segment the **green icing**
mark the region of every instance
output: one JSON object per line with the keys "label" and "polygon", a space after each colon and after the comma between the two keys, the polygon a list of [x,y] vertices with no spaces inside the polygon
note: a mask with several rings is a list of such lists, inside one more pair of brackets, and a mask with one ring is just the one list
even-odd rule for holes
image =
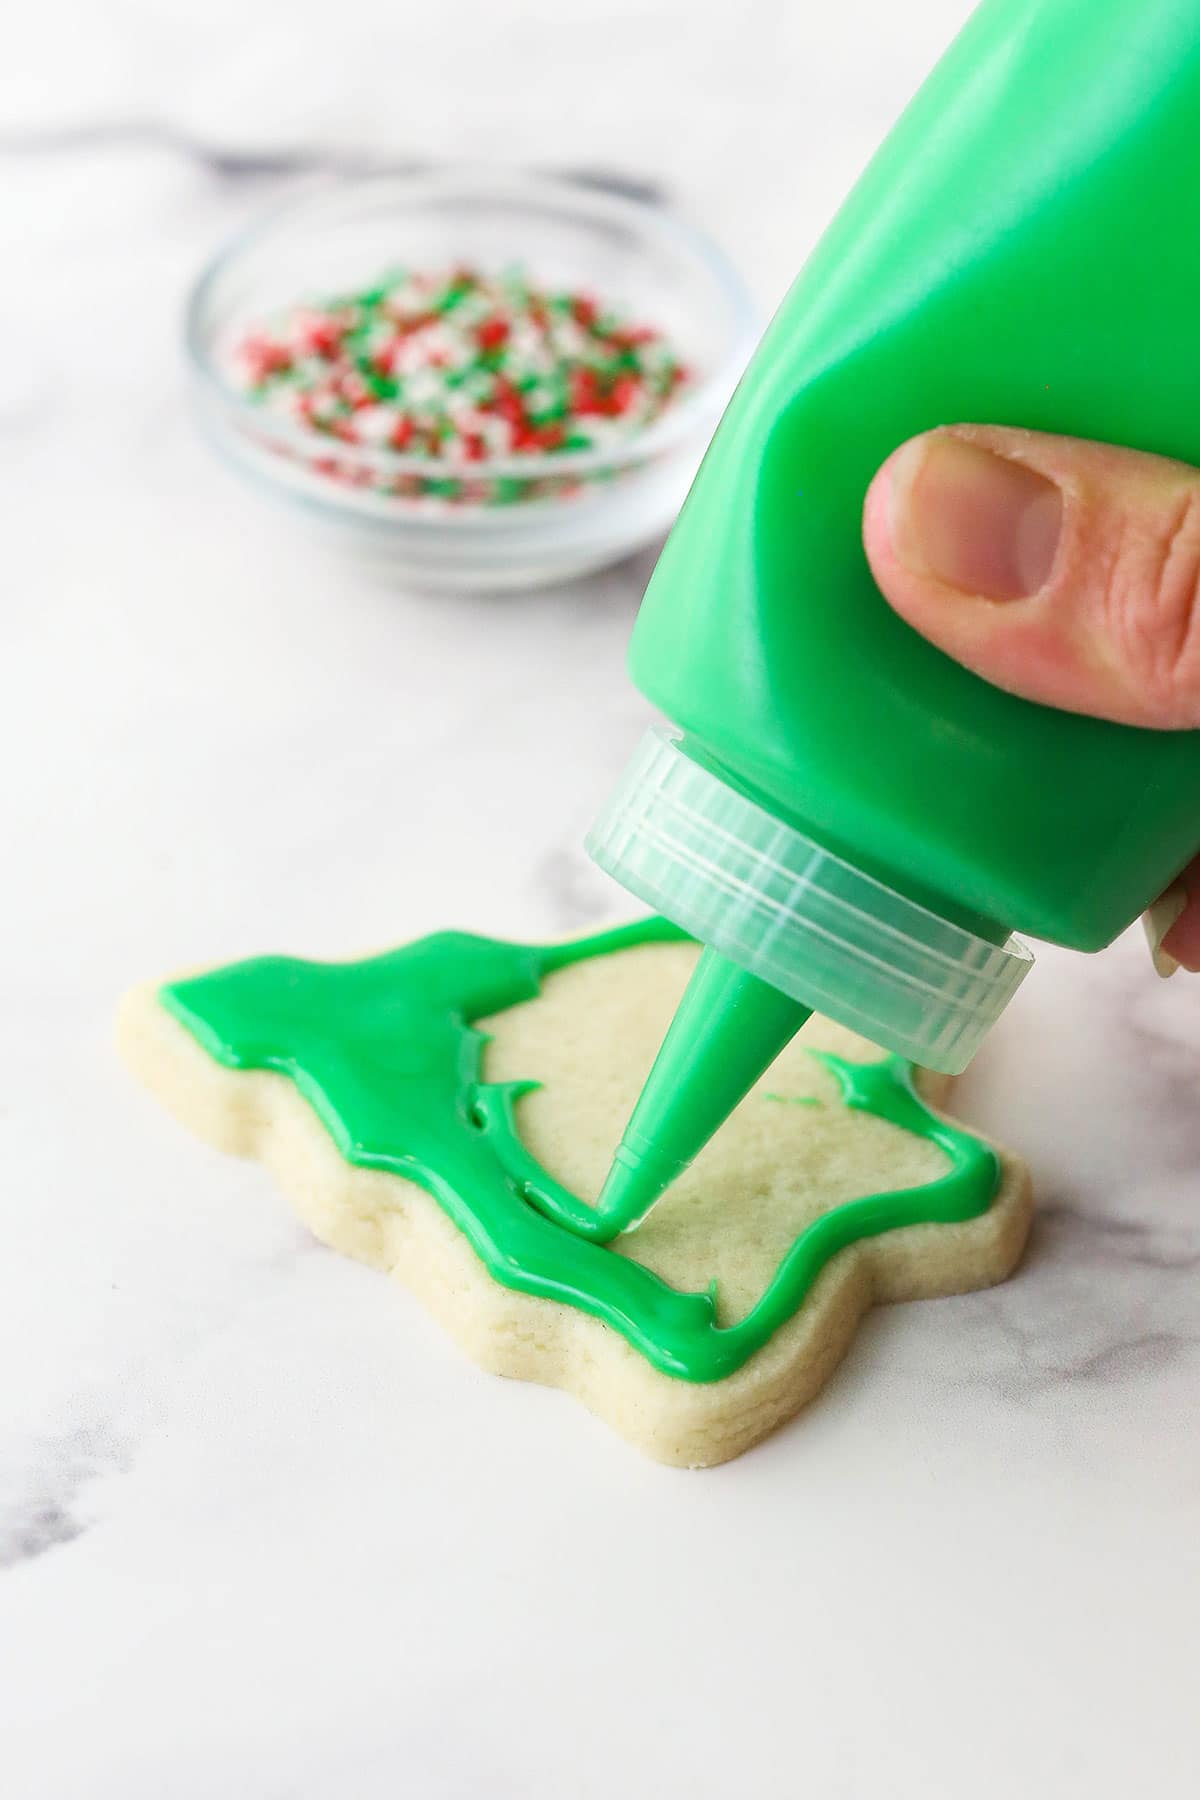
{"label": "green icing", "polygon": [[649,942],[678,940],[684,935],[663,921],[651,920],[558,946],[524,946],[457,933],[440,933],[383,955],[352,963],[324,964],[283,957],[258,958],[165,986],[160,1001],[215,1061],[232,1070],[269,1069],[290,1078],[315,1111],[348,1163],[405,1177],[432,1194],[499,1283],[577,1307],[617,1330],[659,1370],[690,1381],[711,1382],[733,1373],[794,1314],[829,1258],[854,1241],[909,1224],[966,1219],[986,1211],[998,1187],[999,1163],[990,1147],[929,1111],[915,1091],[911,1066],[895,1057],[863,1065],[813,1051],[837,1079],[844,1101],[932,1141],[946,1153],[951,1167],[931,1183],[844,1203],[810,1223],[794,1241],[757,1305],[735,1325],[718,1325],[715,1282],[706,1292],[679,1292],[645,1267],[589,1238],[569,1222],[588,1210],[540,1167],[517,1135],[516,1104],[535,1082],[487,1083],[481,1078],[486,1037],[472,1022],[537,995],[544,975],[573,962]]}

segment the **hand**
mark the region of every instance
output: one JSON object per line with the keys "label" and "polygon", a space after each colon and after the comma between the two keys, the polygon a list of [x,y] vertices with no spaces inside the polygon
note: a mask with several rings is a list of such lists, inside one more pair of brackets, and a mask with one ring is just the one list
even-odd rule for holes
{"label": "hand", "polygon": [[[864,514],[864,544],[876,581],[895,610],[930,641],[993,684],[1047,705],[1149,728],[1200,729],[1200,471],[1181,463],[1096,443],[1005,428],[957,426],[925,434],[903,445],[885,462],[868,491]],[[1188,969],[1200,970],[1200,863],[1198,856],[1155,910],[1168,929],[1161,947]]]}

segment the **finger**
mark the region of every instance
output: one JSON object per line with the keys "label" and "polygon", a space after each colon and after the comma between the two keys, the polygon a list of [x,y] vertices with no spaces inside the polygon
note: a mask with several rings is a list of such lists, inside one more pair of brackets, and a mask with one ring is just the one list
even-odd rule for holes
{"label": "finger", "polygon": [[1157,729],[1200,726],[1200,472],[1185,464],[1105,445],[1005,428],[954,426],[913,438],[888,459],[870,487],[864,512],[864,540],[873,573],[886,598],[909,623],[947,653],[997,686],[1049,705]]}
{"label": "finger", "polygon": [[1196,857],[1169,892],[1182,891],[1182,907],[1175,921],[1166,931],[1161,941],[1161,950],[1190,972],[1200,971],[1200,857]]}
{"label": "finger", "polygon": [[1165,948],[1165,940],[1188,906],[1188,897],[1181,881],[1176,881],[1155,901],[1143,916],[1142,921],[1155,971],[1162,978],[1169,978],[1177,972],[1180,966],[1179,960]]}

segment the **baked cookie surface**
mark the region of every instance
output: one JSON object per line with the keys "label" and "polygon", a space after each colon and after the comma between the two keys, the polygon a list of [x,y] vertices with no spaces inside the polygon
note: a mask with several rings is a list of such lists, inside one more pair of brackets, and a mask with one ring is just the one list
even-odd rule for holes
{"label": "baked cookie surface", "polygon": [[813,1019],[638,1229],[606,1244],[590,1242],[539,1209],[538,1193],[594,1196],[699,952],[670,928],[653,921],[577,943],[538,948],[446,933],[359,963],[319,964],[269,957],[130,995],[121,1012],[120,1041],[127,1060],[183,1121],[219,1148],[265,1161],[319,1239],[402,1280],[486,1369],[564,1387],[655,1457],[698,1467],[736,1456],[798,1410],[828,1378],[872,1302],[959,1292],[1003,1279],[1021,1255],[1032,1206],[1024,1168],[931,1110],[943,1085],[826,1021]]}

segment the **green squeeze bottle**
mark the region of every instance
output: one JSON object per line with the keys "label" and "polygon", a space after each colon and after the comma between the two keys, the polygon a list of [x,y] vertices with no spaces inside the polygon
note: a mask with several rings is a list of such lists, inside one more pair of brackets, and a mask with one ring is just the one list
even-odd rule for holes
{"label": "green squeeze bottle", "polygon": [[1200,0],[985,0],[884,144],[785,300],[729,407],[655,572],[631,642],[632,678],[674,725],[649,737],[588,840],[597,863],[706,947],[642,1094],[598,1204],[606,1233],[633,1225],[701,1147],[815,1007],[892,1051],[946,1072],[962,1069],[1032,963],[1014,929],[1085,952],[1102,949],[1168,885],[1197,848],[1200,732],[1151,732],[1051,710],[993,689],[924,641],[889,609],[872,580],[860,541],[863,499],[874,470],[905,438],[938,425],[967,421],[1037,428],[1110,441],[1200,464]]}

